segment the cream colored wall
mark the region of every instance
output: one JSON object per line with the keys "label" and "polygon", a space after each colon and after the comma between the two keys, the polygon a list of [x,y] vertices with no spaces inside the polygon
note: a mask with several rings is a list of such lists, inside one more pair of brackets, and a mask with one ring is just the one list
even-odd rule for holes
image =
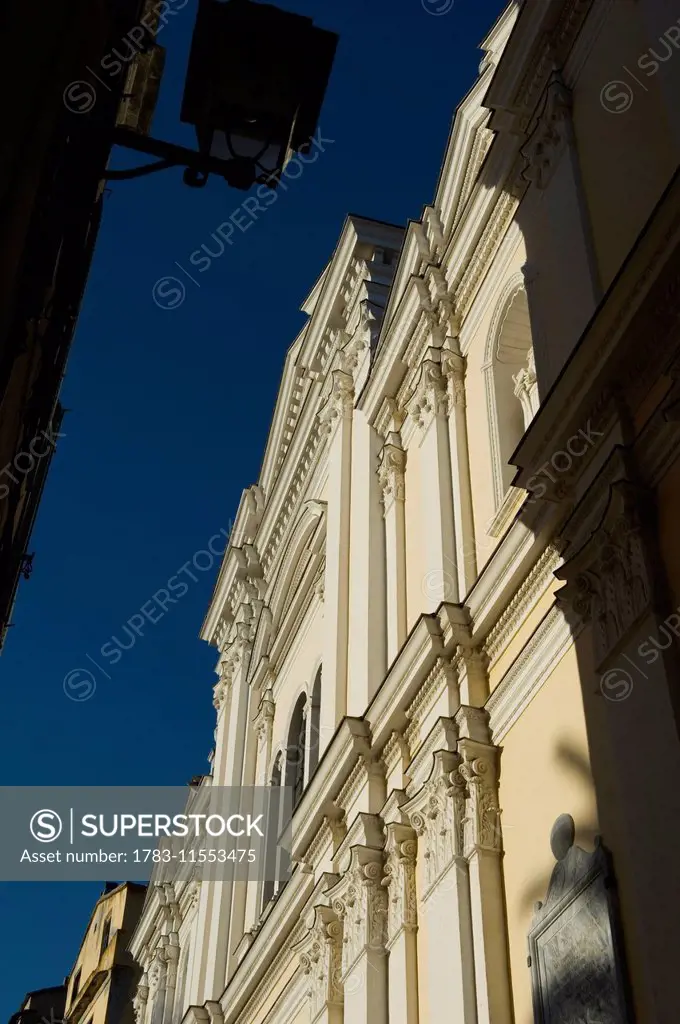
{"label": "cream colored wall", "polygon": [[423,588],[426,584],[423,566],[424,559],[423,546],[423,525],[422,456],[419,433],[415,432],[408,446],[405,479],[406,563],[407,615],[407,633],[411,630],[422,613],[424,604]]}
{"label": "cream colored wall", "polygon": [[99,965],[102,929],[109,914],[111,915],[111,938],[115,932],[122,928],[126,902],[126,890],[123,890],[110,896],[98,905],[89,926],[76,962],[70,976],[67,1006],[65,1010],[68,1014],[72,1001],[72,992],[74,976],[80,968],[81,973],[79,991],[82,991],[83,984]]}
{"label": "cream colored wall", "polygon": [[530,971],[527,966],[527,936],[531,926],[534,902],[544,899],[555,862],[549,846],[550,830],[561,813],[571,813],[576,824],[576,844],[591,851],[597,828],[597,814],[593,792],[576,653],[572,646],[521,717],[502,741],[500,792],[504,851],[504,870],[510,954],[516,1024],[533,1024]]}
{"label": "cream colored wall", "polygon": [[[676,168],[680,156],[664,106],[661,71],[651,76],[637,65],[640,58],[649,71],[647,51],[655,47],[657,52],[665,53],[658,40],[649,37],[643,25],[641,4],[618,1],[609,5],[606,21],[588,54],[574,90],[574,124],[600,274],[604,288],[608,287]],[[666,66],[680,83],[680,53],[678,49]],[[630,100],[630,106],[617,113],[605,107],[622,108]],[[624,69],[624,64],[638,80],[638,85]],[[669,12],[666,29],[674,22]],[[676,4],[675,19],[680,14]]]}

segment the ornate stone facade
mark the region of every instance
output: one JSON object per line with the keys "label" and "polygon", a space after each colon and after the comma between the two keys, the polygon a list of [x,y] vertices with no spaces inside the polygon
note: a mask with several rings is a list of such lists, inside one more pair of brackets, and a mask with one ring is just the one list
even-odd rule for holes
{"label": "ornate stone facade", "polygon": [[[542,945],[543,974],[527,970],[526,947],[536,901],[558,890],[545,824],[568,812],[574,820],[573,853],[563,859],[575,885],[601,832],[625,894],[622,928],[638,961],[629,979],[637,1019],[673,1022],[677,1015],[677,828],[680,800],[667,786],[680,772],[677,648],[652,642],[665,624],[679,624],[680,558],[674,545],[680,447],[674,412],[677,402],[680,184],[669,180],[680,134],[675,97],[680,61],[659,71],[656,89],[634,98],[647,112],[636,120],[609,109],[613,69],[624,65],[623,36],[651,46],[661,6],[654,0],[615,4],[557,0],[553,3],[511,3],[486,38],[479,77],[457,110],[435,197],[418,221],[400,228],[351,216],[303,309],[309,320],[289,350],[259,480],[244,493],[201,636],[218,651],[215,750],[210,776],[201,785],[289,787],[294,795],[289,831],[290,877],[271,883],[253,871],[245,884],[189,882],[151,896],[130,948],[145,974],[135,1000],[137,1024],[444,1024],[510,1024],[531,1019],[548,975],[558,989],[578,958],[596,960],[606,947],[575,918],[562,941],[555,930]],[[564,987],[539,1021],[597,1020],[604,1011],[593,985]]]}

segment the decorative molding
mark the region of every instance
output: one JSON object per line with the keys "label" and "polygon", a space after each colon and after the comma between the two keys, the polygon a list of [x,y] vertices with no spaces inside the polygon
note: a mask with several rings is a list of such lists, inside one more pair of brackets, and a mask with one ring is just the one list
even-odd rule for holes
{"label": "decorative molding", "polygon": [[538,121],[527,143],[523,146],[521,151],[527,162],[524,172],[525,180],[534,183],[541,191],[547,187],[555,170],[561,154],[568,141],[568,125],[571,119],[572,101],[571,92],[560,78],[556,74],[546,90],[544,108],[539,116]]}
{"label": "decorative molding", "polygon": [[300,943],[296,944],[295,951],[298,955],[301,968],[309,983],[308,993],[311,1004],[311,1021],[315,1021],[321,1011],[336,1007],[341,1007],[343,1003],[343,994],[341,982],[342,968],[343,928],[342,923],[332,908],[321,905],[315,907],[305,922],[309,932]]}
{"label": "decorative molding", "polygon": [[417,900],[415,871],[417,848],[416,832],[408,826],[398,823],[386,824],[387,838],[385,849],[385,876],[382,882],[388,893],[387,939],[386,943],[388,950],[403,931],[417,931]]}
{"label": "decorative molding", "polygon": [[382,492],[382,500],[385,514],[395,501],[405,502],[405,475],[407,456],[401,445],[401,439],[399,433],[394,431],[389,433],[379,456],[378,477]]}
{"label": "decorative molding", "polygon": [[452,751],[440,750],[434,754],[434,764],[429,778],[417,794],[402,805],[402,809],[408,816],[422,848],[422,858],[424,865],[424,882],[423,901],[433,891],[439,879],[455,859],[464,856],[464,827],[466,796],[466,782],[458,770],[462,761],[461,754]]}
{"label": "decorative molding", "polygon": [[629,481],[621,480],[611,486],[610,497],[602,522],[582,549],[555,574],[567,583],[557,594],[558,601],[572,623],[579,625],[592,622],[595,663],[596,668],[600,666],[651,604],[652,596],[651,578],[644,548],[638,489]]}
{"label": "decorative molding", "polygon": [[487,636],[483,648],[491,664],[502,653],[509,639],[514,636],[530,611],[547,590],[554,580],[554,573],[562,561],[560,553],[553,544],[549,544],[534,565],[511,600],[507,604],[503,612]]}
{"label": "decorative molding", "polygon": [[344,370],[338,369],[332,372],[332,381],[330,393],[326,402],[318,412],[318,418],[321,425],[321,434],[326,437],[332,434],[341,420],[351,419],[354,405],[354,381],[352,375]]}
{"label": "decorative molding", "polygon": [[435,417],[448,414],[449,406],[447,379],[442,370],[441,359],[441,354],[438,349],[430,348],[421,365],[415,390],[406,406],[409,414],[423,433]]}
{"label": "decorative molding", "polygon": [[492,692],[485,705],[489,713],[492,741],[498,746],[553,672],[575,639],[564,615],[557,607],[553,606],[524,647],[521,653]]}
{"label": "decorative molding", "polygon": [[354,846],[351,850],[349,867],[336,886],[329,891],[333,909],[343,924],[342,981],[365,951],[381,954],[386,954],[388,896],[382,881],[384,872],[382,851],[362,846]]}

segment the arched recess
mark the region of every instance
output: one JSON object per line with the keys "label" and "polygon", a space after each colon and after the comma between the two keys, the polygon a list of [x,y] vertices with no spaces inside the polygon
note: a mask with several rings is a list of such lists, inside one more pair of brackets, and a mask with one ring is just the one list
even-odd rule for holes
{"label": "arched recess", "polygon": [[272,635],[276,636],[280,629],[283,620],[292,610],[297,610],[300,600],[300,583],[307,574],[315,574],[323,555],[325,540],[325,517],[326,503],[310,499],[306,504],[292,532],[279,566],[269,602],[272,613]]}
{"label": "arched recess", "polygon": [[287,739],[285,771],[285,785],[291,789],[292,795],[292,809],[295,810],[303,794],[305,783],[305,775],[307,752],[307,724],[306,720],[307,708],[307,695],[303,692],[299,696],[295,704],[289,727]]}
{"label": "arched recess", "polygon": [[495,509],[499,509],[510,487],[515,471],[509,460],[538,408],[538,396],[529,311],[523,275],[519,272],[506,285],[497,305],[487,340],[483,368],[485,383],[492,464]]}
{"label": "arched recess", "polygon": [[320,718],[322,675],[322,666],[319,666],[314,680],[309,707],[310,722],[308,732],[308,781],[312,778],[317,767],[319,759],[320,739]]}

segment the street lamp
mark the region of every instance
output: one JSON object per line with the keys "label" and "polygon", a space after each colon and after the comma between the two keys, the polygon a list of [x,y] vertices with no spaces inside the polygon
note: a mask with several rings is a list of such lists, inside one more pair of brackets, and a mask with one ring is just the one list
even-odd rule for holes
{"label": "street lamp", "polygon": [[294,152],[305,152],[316,129],[338,41],[337,34],[314,27],[312,19],[248,0],[200,0],[192,43],[181,113],[182,122],[194,125],[198,142],[198,153],[118,125],[115,142],[160,158],[159,162],[130,170],[107,172],[108,179],[131,178],[170,166],[185,165],[184,182],[194,187],[204,186],[211,172],[220,175],[234,188],[247,189],[257,182],[275,188],[286,163]]}

